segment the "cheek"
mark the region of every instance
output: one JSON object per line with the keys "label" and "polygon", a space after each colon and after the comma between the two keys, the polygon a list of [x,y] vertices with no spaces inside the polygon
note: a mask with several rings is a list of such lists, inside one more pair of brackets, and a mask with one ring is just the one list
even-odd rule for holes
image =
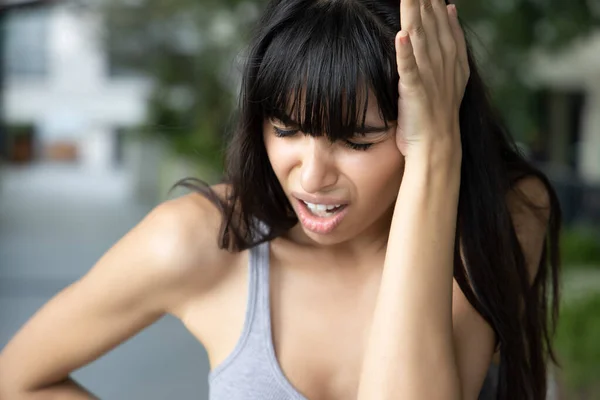
{"label": "cheek", "polygon": [[286,145],[286,141],[282,140],[278,140],[272,135],[266,134],[264,137],[264,141],[267,154],[273,170],[280,181],[287,173],[292,168],[294,159],[292,150],[293,150],[292,146]]}
{"label": "cheek", "polygon": [[360,197],[367,199],[378,199],[382,201],[388,201],[388,198],[395,198],[398,192],[402,178],[404,167],[404,158],[398,150],[394,142],[392,147],[385,143],[381,143],[381,147],[367,156],[352,163],[354,182],[358,190],[361,192]]}

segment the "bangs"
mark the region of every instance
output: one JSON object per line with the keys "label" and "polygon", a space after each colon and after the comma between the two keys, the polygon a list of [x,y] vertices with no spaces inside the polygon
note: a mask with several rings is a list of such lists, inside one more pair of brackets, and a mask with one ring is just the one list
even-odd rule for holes
{"label": "bangs", "polygon": [[332,141],[349,138],[365,127],[365,122],[369,101],[376,101],[379,114],[388,128],[388,122],[397,120],[398,81],[393,40],[395,33],[383,27],[362,5],[353,2],[332,1],[328,2],[317,2],[294,15],[282,25],[267,46],[258,71],[251,101],[261,106],[264,118],[274,117],[312,136],[326,135]]}

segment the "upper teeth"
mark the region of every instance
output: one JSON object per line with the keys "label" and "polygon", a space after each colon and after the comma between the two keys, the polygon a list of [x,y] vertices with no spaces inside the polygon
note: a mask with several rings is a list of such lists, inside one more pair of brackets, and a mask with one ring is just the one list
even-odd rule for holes
{"label": "upper teeth", "polygon": [[332,210],[336,208],[341,206],[340,204],[336,205],[331,205],[315,204],[307,202],[305,202],[308,208],[314,211],[321,211]]}

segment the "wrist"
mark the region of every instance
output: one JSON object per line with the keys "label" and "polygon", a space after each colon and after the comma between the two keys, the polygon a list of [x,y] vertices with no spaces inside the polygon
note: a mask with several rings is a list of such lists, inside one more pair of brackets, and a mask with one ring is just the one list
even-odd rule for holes
{"label": "wrist", "polygon": [[459,177],[462,163],[462,150],[460,145],[454,146],[447,144],[427,145],[429,144],[421,144],[413,149],[405,158],[405,174],[414,172],[429,175],[444,176],[448,178],[455,176]]}

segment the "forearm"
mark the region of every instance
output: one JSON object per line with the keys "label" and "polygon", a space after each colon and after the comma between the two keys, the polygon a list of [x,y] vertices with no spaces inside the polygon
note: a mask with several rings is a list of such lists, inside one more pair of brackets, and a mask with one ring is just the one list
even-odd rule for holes
{"label": "forearm", "polygon": [[407,162],[406,168],[393,216],[382,279],[364,360],[358,399],[460,399],[460,390],[452,339],[452,294],[453,256],[460,177],[460,162],[438,163],[434,164],[418,161],[414,163]]}
{"label": "forearm", "polygon": [[[6,399],[23,400],[97,400],[98,398],[90,393],[76,382],[70,378],[69,378],[64,381],[51,386],[36,390],[11,392],[10,395],[6,395]],[[0,396],[1,399],[4,400],[4,396]]]}

